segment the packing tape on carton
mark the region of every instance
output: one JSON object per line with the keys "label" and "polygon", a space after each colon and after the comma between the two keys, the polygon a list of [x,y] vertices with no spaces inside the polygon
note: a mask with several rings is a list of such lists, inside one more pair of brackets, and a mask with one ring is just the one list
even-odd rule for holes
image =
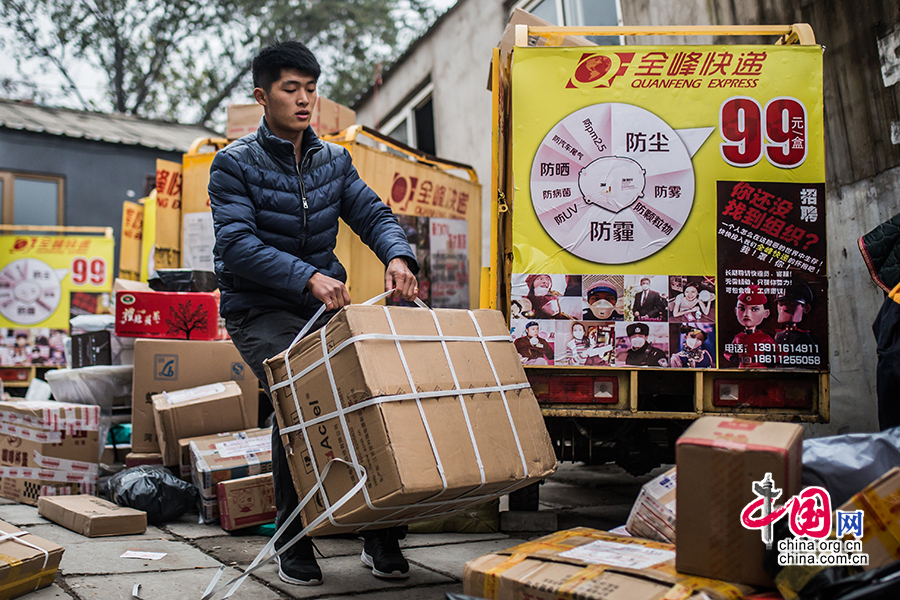
{"label": "packing tape on carton", "polygon": [[94,477],[98,477],[98,464],[72,460],[49,457],[45,457],[35,450],[33,453],[33,459],[37,467],[44,469],[49,469],[60,470],[83,473]]}
{"label": "packing tape on carton", "polygon": [[501,563],[490,569],[485,572],[483,591],[484,598],[488,600],[496,600],[497,585],[501,574],[529,558],[528,553],[522,554],[514,554]]}
{"label": "packing tape on carton", "polygon": [[[368,476],[365,468],[359,463],[347,422],[347,414],[366,407],[386,402],[412,399],[416,401],[443,484],[443,489],[424,501],[415,503],[415,507],[430,506],[433,510],[417,515],[416,520],[426,516],[439,516],[460,510],[460,506],[440,512],[448,503],[434,500],[448,490],[442,462],[421,404],[422,399],[441,397],[458,397],[469,429],[470,438],[481,475],[481,485],[454,500],[476,503],[495,498],[516,488],[516,481],[496,493],[480,496],[474,495],[485,483],[484,468],[465,405],[465,395],[500,393],[523,468],[523,476],[527,477],[528,469],[518,432],[514,424],[506,395],[508,391],[529,388],[527,383],[502,385],[486,342],[512,343],[510,336],[484,336],[473,311],[467,311],[476,331],[477,336],[443,336],[436,315],[421,300],[415,299],[418,306],[430,311],[439,335],[398,335],[387,307],[383,307],[392,334],[363,334],[349,338],[332,349],[328,348],[324,327],[319,333],[323,356],[312,365],[296,374],[291,373],[290,350],[306,335],[325,309],[324,304],[296,336],[285,352],[286,380],[271,386],[271,392],[289,386],[299,423],[281,430],[281,435],[300,430],[307,448],[313,448],[307,430],[324,420],[337,418],[343,431],[351,461],[333,457],[320,471],[313,453],[308,453],[316,482],[242,575],[217,586],[225,567],[220,568],[202,596],[202,600],[210,600],[222,589],[232,586],[223,598],[229,598],[248,576],[289,549],[301,538],[327,520],[334,526],[357,530],[374,525],[386,527],[403,524],[413,519],[389,519],[411,506],[377,507],[372,504],[365,485]],[[400,341],[438,341],[442,343],[448,364],[453,375],[454,389],[440,392],[417,392],[375,398],[344,408],[341,403],[330,358],[349,345],[366,339],[376,339],[394,341],[411,390],[416,390]],[[461,389],[446,345],[447,341],[480,342],[497,385],[476,389]],[[315,368],[323,365],[326,370],[335,402],[335,411],[308,421],[303,422],[296,382]],[[391,512],[382,518],[368,523],[338,524],[333,515],[360,491],[369,510]],[[335,502],[329,501],[324,485],[329,469],[336,463],[346,464],[357,476],[356,484]],[[326,509],[278,550],[274,552],[274,543],[318,493]],[[392,294],[390,290],[362,304],[370,305]]]}
{"label": "packing tape on carton", "polygon": [[852,499],[853,503],[864,510],[864,521],[870,521],[865,528],[861,542],[866,543],[876,537],[884,549],[891,557],[896,559],[900,553],[900,523],[895,515],[898,508],[898,499],[895,492],[883,498],[879,497],[875,490],[865,490]]}
{"label": "packing tape on carton", "polygon": [[[28,531],[19,531],[15,532],[5,532],[0,535],[0,544],[6,540],[14,541],[38,551],[43,554],[44,560],[40,570],[36,573],[23,580],[19,580],[0,586],[0,592],[14,586],[19,586],[33,578],[37,577],[35,590],[39,588],[41,578],[45,575],[44,571],[47,567],[49,560],[49,552],[45,549],[38,546],[26,540],[21,539],[22,536],[28,535]],[[3,554],[4,561],[14,566],[19,566],[12,563],[10,559],[21,564],[21,561]]]}
{"label": "packing tape on carton", "polygon": [[[17,401],[16,405],[22,409],[35,411],[40,414],[24,414],[14,411],[0,410],[0,422],[53,431],[58,431],[62,428],[67,431],[94,430],[99,430],[100,409],[99,405],[74,405],[54,402],[51,404],[60,404],[60,407],[47,408],[47,402]],[[80,410],[82,416],[78,417],[76,413],[76,409]]]}
{"label": "packing tape on carton", "polygon": [[97,473],[92,474],[49,469],[40,469],[24,467],[0,467],[0,478],[23,479],[29,479],[41,481],[47,481],[67,483],[96,483],[97,477]]}
{"label": "packing tape on carton", "polygon": [[53,431],[38,429],[38,430],[23,426],[4,422],[0,422],[0,434],[41,443],[60,443],[62,440],[62,433],[58,431]]}

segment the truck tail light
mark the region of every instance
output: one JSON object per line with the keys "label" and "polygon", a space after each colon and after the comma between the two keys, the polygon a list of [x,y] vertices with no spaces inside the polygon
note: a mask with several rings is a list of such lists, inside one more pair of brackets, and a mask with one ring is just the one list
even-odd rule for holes
{"label": "truck tail light", "polygon": [[564,375],[534,375],[528,374],[528,378],[534,393],[539,402],[574,403],[591,403],[614,404],[618,403],[618,378],[614,376]]}
{"label": "truck tail light", "polygon": [[805,379],[776,379],[715,379],[713,405],[721,407],[737,406],[744,407],[771,408],[811,408],[815,390],[816,381]]}

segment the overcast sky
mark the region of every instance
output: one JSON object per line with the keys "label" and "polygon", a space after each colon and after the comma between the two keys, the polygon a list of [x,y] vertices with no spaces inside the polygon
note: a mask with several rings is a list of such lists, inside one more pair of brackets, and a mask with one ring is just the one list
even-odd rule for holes
{"label": "overcast sky", "polygon": [[[92,102],[101,110],[109,110],[110,106],[109,102],[104,95],[105,77],[103,73],[87,64],[70,66],[70,72],[78,87],[79,91],[88,102]],[[64,81],[57,71],[48,69],[48,73],[41,73],[37,63],[27,66],[25,75],[17,72],[15,63],[11,60],[0,60],[0,78],[10,78],[16,81],[30,81],[37,85],[41,91],[51,94],[64,86]],[[50,105],[74,108],[83,108],[76,97],[60,97],[57,93]],[[457,0],[426,0],[438,10],[438,14],[455,4]],[[0,40],[6,43],[15,43],[9,31],[0,28]],[[4,91],[0,95],[5,95]]]}

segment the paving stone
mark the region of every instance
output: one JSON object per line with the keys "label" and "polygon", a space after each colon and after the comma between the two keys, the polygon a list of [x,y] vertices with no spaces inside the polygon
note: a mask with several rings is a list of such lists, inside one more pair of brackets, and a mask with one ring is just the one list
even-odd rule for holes
{"label": "paving stone", "polygon": [[226,537],[204,538],[197,539],[192,542],[205,553],[213,557],[223,564],[230,565],[236,565],[244,567],[250,564],[263,548],[270,538],[262,536],[224,536]]}
{"label": "paving stone", "polygon": [[[444,584],[411,588],[404,588],[401,595],[397,590],[381,591],[360,594],[352,596],[352,600],[397,600],[399,596],[404,600],[443,600],[448,593],[462,594],[463,590],[462,582],[454,584]],[[340,596],[332,596],[322,597],[321,600],[348,600],[347,596],[344,595]]]}
{"label": "paving stone", "polygon": [[[139,597],[148,600],[180,600],[200,598],[217,571],[214,567],[182,571],[161,573],[157,572],[108,575],[69,577],[67,582],[75,593],[83,600],[131,600],[134,585],[140,584]],[[263,584],[248,578],[231,598],[235,600],[279,600],[286,597],[274,590],[268,589]],[[240,574],[236,569],[226,569],[220,581],[226,581]]]}
{"label": "paving stone", "polygon": [[145,533],[138,535],[116,536],[89,538],[58,525],[52,524],[45,524],[31,525],[27,527],[28,531],[40,537],[66,547],[91,542],[120,541],[134,541],[156,539],[172,539],[171,535],[155,527],[149,527]]}
{"label": "paving stone", "polygon": [[467,562],[489,553],[500,551],[516,545],[516,541],[502,539],[463,544],[438,545],[429,547],[413,548],[404,551],[404,555],[410,562],[462,581],[464,567]]}
{"label": "paving stone", "polygon": [[506,511],[500,513],[500,523],[501,529],[505,532],[556,532],[558,528],[557,514],[552,511]]}
{"label": "paving stone", "polygon": [[177,521],[167,523],[162,527],[168,531],[183,538],[192,540],[197,539],[230,535],[225,531],[217,524],[200,524],[198,514],[187,514]]}
{"label": "paving stone", "polygon": [[[206,567],[219,567],[219,562],[183,542],[162,540],[120,540],[94,543],[89,548],[81,544],[76,552],[66,552],[63,556],[59,570],[67,577],[73,574],[82,575],[106,573],[112,574],[157,571],[168,571]],[[121,558],[122,554],[129,550],[148,552],[163,552],[168,555],[159,560],[148,560]]]}
{"label": "paving stone", "polygon": [[54,584],[31,593],[26,596],[28,600],[70,600],[74,597],[55,584]]}
{"label": "paving stone", "polygon": [[485,541],[502,539],[503,540],[509,539],[509,535],[503,532],[485,533],[462,533],[449,532],[445,533],[423,534],[408,534],[405,540],[400,541],[401,548],[413,548],[417,547],[454,544],[478,542]]}
{"label": "paving stone", "polygon": [[18,527],[37,524],[47,524],[52,522],[38,515],[38,511],[36,507],[16,503],[11,505],[4,505],[0,506],[0,519]]}
{"label": "paving stone", "polygon": [[[281,590],[293,598],[320,598],[329,596],[352,595],[375,592],[389,592],[388,598],[406,598],[407,589],[423,586],[454,583],[452,579],[416,565],[410,565],[410,575],[409,579],[393,580],[376,579],[372,574],[370,568],[364,566],[357,557],[335,557],[337,558],[319,559],[318,563],[323,572],[323,584],[319,586],[298,586],[286,584],[279,579],[276,565],[272,563],[267,564],[254,574],[270,586]],[[430,598],[442,598],[433,594]]]}

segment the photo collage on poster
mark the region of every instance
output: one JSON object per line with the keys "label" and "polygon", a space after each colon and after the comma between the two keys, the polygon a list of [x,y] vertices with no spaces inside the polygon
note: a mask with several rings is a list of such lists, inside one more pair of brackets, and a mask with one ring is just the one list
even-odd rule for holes
{"label": "photo collage on poster", "polygon": [[[466,220],[413,216],[398,213],[397,217],[406,234],[411,247],[416,256],[420,269],[417,275],[418,298],[433,308],[447,308],[470,309],[468,250],[468,224]],[[390,298],[386,301],[393,305],[408,305],[411,304],[401,299]]]}
{"label": "photo collage on poster", "polygon": [[716,314],[715,277],[698,276],[514,274],[511,281],[510,329],[516,349],[524,365],[696,368],[716,368]]}
{"label": "photo collage on poster", "polygon": [[827,280],[824,267],[827,253],[825,238],[825,185],[818,184],[730,181],[718,181],[717,186],[719,215],[717,245],[722,316],[720,320],[720,368],[733,368],[825,370],[828,366]]}

